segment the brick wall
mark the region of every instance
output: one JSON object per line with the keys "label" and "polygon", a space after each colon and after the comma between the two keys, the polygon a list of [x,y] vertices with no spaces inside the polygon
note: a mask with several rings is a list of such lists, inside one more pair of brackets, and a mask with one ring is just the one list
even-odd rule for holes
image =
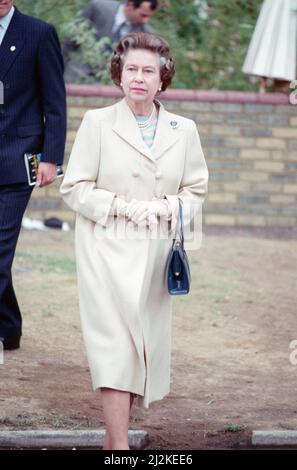
{"label": "brick wall", "polygon": [[[217,92],[172,90],[163,95],[162,101],[167,109],[195,120],[198,126],[205,155],[210,173],[209,194],[204,207],[204,223],[208,225],[296,227],[297,223],[297,105],[290,104],[288,96],[281,94],[266,94],[234,92]],[[66,162],[75,137],[76,131],[86,110],[109,105],[115,103],[121,95],[119,91],[112,87],[68,85],[68,130],[66,152]],[[61,200],[58,189],[60,181],[47,188],[35,190],[27,213],[30,217],[37,218],[56,216],[73,223],[74,217]]]}

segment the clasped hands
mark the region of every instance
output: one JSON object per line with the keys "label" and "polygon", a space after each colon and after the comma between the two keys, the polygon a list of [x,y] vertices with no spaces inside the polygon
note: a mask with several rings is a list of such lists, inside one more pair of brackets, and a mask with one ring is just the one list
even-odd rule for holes
{"label": "clasped hands", "polygon": [[113,211],[114,215],[126,217],[137,225],[140,226],[148,226],[151,230],[155,228],[159,223],[158,219],[170,220],[171,216],[170,208],[168,203],[166,199],[157,199],[150,201],[140,201],[133,199],[129,203],[120,198],[116,197],[114,201]]}

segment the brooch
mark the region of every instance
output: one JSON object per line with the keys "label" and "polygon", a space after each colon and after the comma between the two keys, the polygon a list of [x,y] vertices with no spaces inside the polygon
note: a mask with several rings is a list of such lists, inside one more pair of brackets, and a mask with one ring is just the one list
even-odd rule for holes
{"label": "brooch", "polygon": [[178,126],[178,122],[176,121],[171,121],[170,124],[172,128],[172,129],[176,129]]}

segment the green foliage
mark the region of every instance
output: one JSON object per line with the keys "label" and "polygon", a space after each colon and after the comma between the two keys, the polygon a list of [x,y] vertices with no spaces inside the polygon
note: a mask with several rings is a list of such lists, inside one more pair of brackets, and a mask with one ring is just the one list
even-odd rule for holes
{"label": "green foliage", "polygon": [[[110,84],[111,80],[109,71],[109,67],[112,50],[112,42],[107,36],[98,40],[95,37],[95,31],[89,20],[86,19],[77,23],[70,23],[66,29],[66,34],[67,38],[71,38],[71,41],[75,46],[72,51],[70,50],[66,58],[66,62],[71,63],[71,67],[74,79],[71,81],[74,82]],[[80,67],[78,63],[87,64],[90,72],[87,76]]]}
{"label": "green foliage", "polygon": [[216,0],[209,3],[209,13],[208,24],[204,24],[202,34],[203,40],[201,46],[201,53],[199,59],[199,77],[202,88],[232,90],[241,89],[245,90],[254,88],[249,81],[248,77],[241,72],[241,69],[246,55],[248,46],[252,35],[262,0]]}
{"label": "green foliage", "polygon": [[224,427],[224,431],[233,433],[245,431],[246,427],[247,426],[238,424],[231,423],[227,423]]}
{"label": "green foliage", "polygon": [[39,18],[52,24],[56,27],[61,41],[65,38],[70,23],[73,23],[74,19],[79,11],[83,9],[88,2],[85,0],[37,0],[16,0],[15,5],[24,13]]}
{"label": "green foliage", "polygon": [[[231,90],[252,90],[256,87],[250,83],[249,78],[241,70],[262,1],[263,0],[161,0],[159,9],[152,19],[152,23],[156,31],[168,41],[171,46],[177,65],[177,71],[173,86],[180,88]],[[16,3],[22,11],[45,20],[55,25],[62,41],[67,37],[75,40],[79,44],[83,60],[87,60],[95,77],[103,83],[109,83],[108,67],[109,69],[110,44],[95,39],[91,28],[85,24],[78,27],[74,20],[88,2],[88,0],[72,0],[67,2],[59,0],[17,0]]]}
{"label": "green foliage", "polygon": [[[87,20],[82,21],[78,23],[77,19],[83,9],[87,4],[89,0],[73,0],[69,1],[61,0],[31,0],[17,0],[16,4],[22,12],[36,17],[53,24],[57,30],[64,50],[66,50],[64,43],[65,40],[70,43],[76,44],[77,48],[72,50],[65,59],[70,60],[80,59],[79,61],[88,65],[91,72],[91,76],[83,75],[79,78],[80,71],[78,66],[75,81],[82,83],[90,83],[99,82],[104,84],[111,83],[109,72],[109,66],[112,47],[111,46],[111,41],[107,38],[96,40],[94,34],[94,30],[91,23]],[[71,68],[75,70],[75,65]]]}
{"label": "green foliage", "polygon": [[[248,77],[241,72],[242,67],[247,50],[254,28],[262,0],[162,0],[159,12],[153,20],[157,30],[171,45],[177,64],[177,72],[174,84],[176,87],[200,89],[242,90],[253,89]],[[201,7],[206,6],[201,12]]]}
{"label": "green foliage", "polygon": [[152,23],[157,33],[166,39],[170,45],[174,57],[176,61],[176,73],[173,86],[177,88],[191,88],[195,87],[197,76],[196,66],[192,60],[192,56],[201,43],[202,39],[201,35],[203,20],[199,17],[198,12],[197,5],[195,5],[195,0],[164,0],[160,2],[160,7],[157,13],[152,19]]}

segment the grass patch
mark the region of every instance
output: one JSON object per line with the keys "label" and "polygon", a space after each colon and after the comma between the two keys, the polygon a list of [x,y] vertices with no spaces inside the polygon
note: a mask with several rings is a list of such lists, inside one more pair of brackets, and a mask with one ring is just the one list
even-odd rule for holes
{"label": "grass patch", "polygon": [[189,296],[176,297],[174,300],[177,311],[183,311],[186,309],[195,312],[199,308],[200,312],[202,308],[206,308],[209,313],[215,314],[220,313],[222,306],[226,305],[233,299],[241,295],[245,288],[244,280],[242,281],[238,272],[234,270],[228,270],[223,276],[220,271],[215,268],[202,271],[196,268],[191,266],[191,274],[192,280],[191,287],[191,291]]}
{"label": "grass patch", "polygon": [[16,251],[16,259],[17,263],[28,265],[32,268],[36,269],[41,272],[49,272],[59,274],[76,274],[76,265],[74,259],[70,257],[64,256],[48,256],[40,254],[33,254],[28,252],[20,251]]}
{"label": "grass patch", "polygon": [[89,427],[89,422],[87,417],[76,414],[71,414],[63,416],[51,412],[48,416],[41,415],[34,413],[30,414],[26,412],[20,413],[12,417],[0,416],[0,425],[11,428],[16,429],[33,429],[46,427],[56,429],[81,429]]}
{"label": "grass patch", "polygon": [[244,431],[246,428],[246,426],[238,424],[231,423],[227,423],[224,427],[224,431],[233,433],[240,432]]}

